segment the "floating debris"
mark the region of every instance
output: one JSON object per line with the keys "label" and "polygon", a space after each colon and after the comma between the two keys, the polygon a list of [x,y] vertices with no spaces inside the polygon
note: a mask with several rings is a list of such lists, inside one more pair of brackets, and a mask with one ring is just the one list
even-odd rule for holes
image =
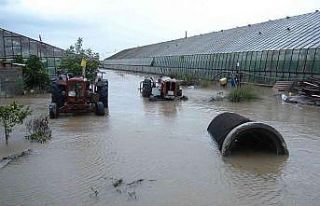
{"label": "floating debris", "polygon": [[209,101],[211,102],[218,101],[223,101],[226,97],[223,93],[223,91],[220,91],[219,93],[218,91],[216,95],[211,97]]}
{"label": "floating debris", "polygon": [[147,180],[143,179],[139,179],[134,181],[133,181],[129,183],[127,183],[128,186],[136,184],[140,184],[144,181],[151,181],[149,182],[157,181],[153,179]]}
{"label": "floating debris", "polygon": [[[144,178],[134,180],[134,181],[127,183],[121,178],[119,179],[111,177],[112,178],[108,178],[112,181],[112,185],[115,189],[115,192],[120,193],[118,194],[128,195],[128,200],[137,200],[138,198],[137,192],[134,190],[139,187],[137,186],[140,185],[146,181],[151,182],[158,181],[154,179],[142,179]],[[95,192],[96,196],[99,194],[97,190],[95,190],[92,188],[91,190]],[[106,179],[105,177],[104,179]]]}
{"label": "floating debris", "polygon": [[319,100],[320,100],[320,78],[310,77],[305,81],[300,81],[298,84],[298,86],[300,94],[302,94],[311,98],[313,98]]}
{"label": "floating debris", "polygon": [[123,179],[122,178],[120,179],[114,179],[113,183],[112,183],[115,188],[119,186],[123,183]]}
{"label": "floating debris", "polygon": [[91,190],[94,192],[95,196],[98,196],[99,193],[98,190],[96,190],[91,187]]}
{"label": "floating debris", "polygon": [[137,199],[136,192],[134,191],[130,192],[128,192],[129,198],[132,199],[136,200]]}
{"label": "floating debris", "polygon": [[[281,94],[281,97],[284,102],[292,103],[296,103],[310,105],[315,105],[320,106],[320,78],[310,77],[306,80],[300,81],[294,83],[290,89],[288,95],[284,94]],[[291,94],[296,93],[296,96]]]}
{"label": "floating debris", "polygon": [[[128,183],[125,182],[122,178],[118,179],[111,177],[112,178],[108,178],[112,181],[112,185],[115,189],[115,192],[119,193],[117,194],[128,195],[128,200],[137,200],[138,198],[137,192],[134,190],[139,187],[138,186],[142,184],[142,182],[147,182],[145,181],[151,182],[158,181],[154,179],[146,179],[140,178],[142,179],[137,179]],[[92,188],[91,189],[94,193],[96,196],[100,193]],[[104,179],[106,179],[105,177]]]}
{"label": "floating debris", "polygon": [[4,167],[12,161],[24,156],[25,156],[31,153],[32,151],[32,149],[28,149],[26,150],[25,150],[17,154],[13,154],[3,158],[0,161],[0,168],[3,168]]}
{"label": "floating debris", "polygon": [[145,180],[143,179],[137,179],[139,180],[131,181],[133,182],[126,184],[129,185],[138,184],[139,182],[139,184]]}

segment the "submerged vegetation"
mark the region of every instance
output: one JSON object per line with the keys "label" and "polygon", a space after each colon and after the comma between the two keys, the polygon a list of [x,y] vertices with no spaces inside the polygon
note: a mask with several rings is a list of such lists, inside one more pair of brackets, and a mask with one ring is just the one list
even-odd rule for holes
{"label": "submerged vegetation", "polygon": [[198,79],[196,79],[193,75],[189,74],[182,73],[178,72],[171,72],[169,75],[169,77],[178,79],[183,80],[183,84],[188,86],[193,85],[198,83]]}
{"label": "submerged vegetation", "polygon": [[210,80],[201,79],[200,81],[199,79],[199,85],[202,87],[208,88],[208,87],[212,86],[213,82]]}
{"label": "submerged vegetation", "polygon": [[259,97],[258,95],[251,86],[243,86],[241,87],[237,87],[231,90],[229,94],[228,95],[228,99],[232,102],[248,101],[256,99],[260,98]]}
{"label": "submerged vegetation", "polygon": [[199,85],[201,87],[208,87],[212,85],[212,81],[207,79],[200,79],[195,76],[195,75],[187,73],[172,72],[169,76],[172,78],[174,78],[182,80],[182,85],[188,86]]}
{"label": "submerged vegetation", "polygon": [[188,74],[179,74],[178,72],[177,76],[178,78],[186,82],[191,84],[195,84],[198,83],[199,80],[193,75],[191,74],[186,73]]}
{"label": "submerged vegetation", "polygon": [[51,134],[52,132],[49,126],[48,116],[38,116],[28,121],[26,124],[27,133],[26,138],[32,141],[43,143],[52,138]]}

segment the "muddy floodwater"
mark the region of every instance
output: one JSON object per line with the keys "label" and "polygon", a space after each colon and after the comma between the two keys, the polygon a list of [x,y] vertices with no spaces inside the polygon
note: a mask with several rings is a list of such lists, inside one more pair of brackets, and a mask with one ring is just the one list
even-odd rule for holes
{"label": "muddy floodwater", "polygon": [[[217,88],[198,89],[184,88],[184,94],[189,97],[189,101],[171,102],[150,102],[140,96],[137,88],[144,75],[110,71],[105,74],[109,80],[109,114],[100,118],[93,114],[72,116],[62,116],[50,121],[54,137],[46,144],[29,143],[23,137],[25,133],[24,126],[18,126],[13,133],[8,146],[5,145],[2,127],[0,131],[0,157],[32,147],[31,153],[12,162],[0,169],[0,205],[149,205],[204,205],[320,205],[320,108],[283,103],[275,96],[270,88],[256,88],[263,98],[255,102],[234,104],[226,101],[210,102],[210,97],[218,92]],[[290,155],[286,157],[278,157],[270,154],[250,153],[242,153],[226,158],[222,157],[215,143],[206,131],[207,126],[214,117],[224,111],[236,112],[251,119],[265,122],[276,128],[283,136],[287,144]],[[35,114],[46,114],[50,98],[49,94],[40,96],[15,98],[18,102],[30,105]],[[12,101],[12,99],[0,99],[0,105]],[[119,183],[115,188],[114,183]]]}

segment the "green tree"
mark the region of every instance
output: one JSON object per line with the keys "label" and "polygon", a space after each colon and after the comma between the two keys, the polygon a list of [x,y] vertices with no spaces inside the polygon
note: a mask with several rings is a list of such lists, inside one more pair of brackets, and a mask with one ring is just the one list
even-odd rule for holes
{"label": "green tree", "polygon": [[14,63],[17,63],[24,64],[25,62],[22,56],[23,55],[18,55],[14,57]]}
{"label": "green tree", "polygon": [[40,91],[41,90],[45,90],[47,85],[49,84],[49,76],[45,69],[44,68],[43,64],[40,59],[40,58],[34,55],[32,55],[27,59],[26,63],[26,67],[23,70],[25,85],[27,89],[30,89],[38,87]]}
{"label": "green tree", "polygon": [[27,106],[25,109],[23,105],[20,105],[15,102],[11,103],[13,104],[2,106],[0,106],[0,119],[1,123],[4,128],[5,134],[6,144],[8,144],[8,140],[11,132],[12,132],[14,126],[18,124],[22,124],[24,120],[27,116],[31,114],[31,110]]}
{"label": "green tree", "polygon": [[83,49],[83,39],[79,37],[75,44],[70,46],[65,52],[63,57],[61,61],[61,64],[59,68],[60,70],[64,70],[69,73],[71,73],[76,76],[82,75],[82,68],[80,64],[81,64],[82,59],[86,59],[87,60],[86,71],[86,76],[89,80],[93,80],[93,79],[98,68],[100,64],[99,57],[99,53],[93,52],[92,49]]}

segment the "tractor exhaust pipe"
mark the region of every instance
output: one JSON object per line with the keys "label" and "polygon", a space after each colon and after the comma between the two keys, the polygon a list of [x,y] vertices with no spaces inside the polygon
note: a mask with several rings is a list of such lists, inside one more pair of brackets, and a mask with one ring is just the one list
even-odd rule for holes
{"label": "tractor exhaust pipe", "polygon": [[253,121],[236,113],[231,113],[227,112],[218,115],[212,120],[207,129],[207,130],[217,143],[220,150],[223,156],[227,156],[236,151],[248,149],[253,150],[264,151],[268,151],[274,153],[278,155],[287,155],[288,153],[287,147],[285,142],[281,134],[277,130],[270,126],[264,123],[258,122]]}

